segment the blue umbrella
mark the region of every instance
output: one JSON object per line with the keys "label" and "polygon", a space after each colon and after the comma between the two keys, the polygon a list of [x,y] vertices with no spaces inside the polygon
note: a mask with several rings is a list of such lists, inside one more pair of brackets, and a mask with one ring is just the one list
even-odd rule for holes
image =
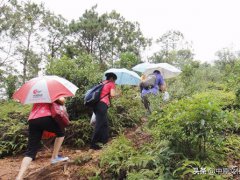
{"label": "blue umbrella", "polygon": [[153,63],[146,62],[138,64],[133,67],[132,66],[132,70],[143,73],[145,71],[147,70],[145,69],[151,68],[154,64]]}
{"label": "blue umbrella", "polygon": [[[104,75],[108,73],[112,73],[116,74],[117,78],[116,82],[115,83],[119,85],[139,85],[140,81],[140,76],[135,72],[128,70],[124,68],[111,68],[104,72]],[[105,75],[103,79],[106,79]]]}

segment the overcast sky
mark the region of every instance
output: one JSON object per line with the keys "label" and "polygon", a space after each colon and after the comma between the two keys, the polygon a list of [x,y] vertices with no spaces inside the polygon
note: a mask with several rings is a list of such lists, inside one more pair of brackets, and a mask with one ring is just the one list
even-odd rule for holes
{"label": "overcast sky", "polygon": [[[184,34],[186,40],[193,43],[193,47],[195,55],[195,59],[211,62],[215,59],[214,52],[226,47],[236,50],[240,50],[240,25],[239,21],[240,15],[240,0],[31,0],[34,2],[43,2],[46,8],[52,11],[56,14],[60,14],[68,20],[77,19],[83,14],[86,9],[90,9],[94,5],[98,5],[97,11],[100,14],[114,10],[115,10],[128,20],[131,21],[135,21],[139,22],[142,31],[145,37],[156,39],[169,30],[178,30]],[[148,51],[145,56],[151,56],[152,51]]]}

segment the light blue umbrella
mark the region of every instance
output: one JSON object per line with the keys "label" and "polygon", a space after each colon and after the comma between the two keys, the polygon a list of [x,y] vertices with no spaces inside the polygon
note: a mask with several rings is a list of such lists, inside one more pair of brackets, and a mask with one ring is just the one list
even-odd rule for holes
{"label": "light blue umbrella", "polygon": [[153,63],[145,62],[143,63],[138,64],[133,67],[132,66],[132,70],[143,73],[145,71],[147,71],[145,70],[151,68],[154,64]]}
{"label": "light blue umbrella", "polygon": [[115,83],[119,85],[139,85],[140,81],[140,76],[135,72],[128,70],[124,68],[111,68],[104,72],[104,78],[103,76],[104,81],[106,79],[105,74],[109,73],[113,73],[116,74],[117,78],[116,82]]}

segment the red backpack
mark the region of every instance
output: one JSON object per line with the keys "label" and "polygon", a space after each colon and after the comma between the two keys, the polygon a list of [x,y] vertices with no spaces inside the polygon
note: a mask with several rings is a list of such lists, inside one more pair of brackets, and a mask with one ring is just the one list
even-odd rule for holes
{"label": "red backpack", "polygon": [[62,129],[69,125],[70,123],[69,119],[69,115],[68,114],[65,106],[57,103],[55,102],[53,102],[51,106],[51,109],[52,117],[58,124]]}

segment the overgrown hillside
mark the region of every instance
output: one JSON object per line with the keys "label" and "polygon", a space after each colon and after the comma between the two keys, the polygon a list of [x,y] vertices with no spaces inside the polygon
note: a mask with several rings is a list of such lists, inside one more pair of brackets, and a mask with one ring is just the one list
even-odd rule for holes
{"label": "overgrown hillside", "polygon": [[36,160],[28,171],[26,179],[127,179],[131,180],[148,179],[239,179],[240,151],[240,53],[224,49],[218,51],[216,61],[211,64],[201,63],[195,59],[192,44],[188,42],[179,30],[170,30],[163,34],[156,40],[157,51],[146,60],[152,63],[169,63],[182,70],[181,74],[174,78],[166,79],[167,89],[170,95],[169,101],[162,101],[162,94],[155,96],[150,96],[151,105],[153,111],[151,115],[147,114],[141,101],[139,86],[116,86],[121,96],[112,100],[108,114],[111,140],[99,151],[89,151],[89,144],[93,128],[89,122],[92,114],[92,110],[84,106],[83,99],[85,92],[94,85],[102,81],[104,72],[110,68],[126,68],[130,70],[133,66],[146,61],[141,55],[145,49],[150,47],[155,40],[143,36],[139,22],[132,22],[127,20],[115,11],[109,13],[99,14],[97,10],[97,5],[87,10],[76,20],[68,22],[61,15],[56,15],[45,8],[43,4],[38,4],[28,1],[9,0],[0,2],[0,96],[5,98],[0,99],[0,169],[0,179],[14,179],[19,168],[23,153],[26,149],[28,131],[27,119],[32,105],[22,105],[12,100],[13,93],[28,80],[41,74],[48,75],[56,75],[67,79],[79,88],[74,97],[67,98],[66,105],[72,123],[66,130],[66,135],[62,152],[70,157],[71,161],[54,166],[48,164],[54,139],[43,140],[42,148]]}
{"label": "overgrown hillside", "polygon": [[[189,77],[184,76],[185,72],[179,77],[168,82],[168,90],[172,96],[169,102],[163,102],[161,95],[157,97],[153,96],[150,98],[154,112],[143,121],[141,119],[146,115],[141,100],[137,87],[119,87],[122,92],[122,97],[112,100],[112,105],[109,112],[109,116],[111,129],[111,136],[115,138],[103,148],[102,152],[98,154],[95,161],[91,161],[93,155],[90,152],[90,159],[84,163],[83,156],[78,160],[77,151],[76,156],[71,152],[76,161],[81,161],[79,167],[79,171],[75,171],[90,179],[98,179],[102,178],[107,179],[212,179],[237,179],[238,175],[236,171],[239,166],[240,142],[239,134],[240,118],[238,86],[232,87],[228,86],[228,82],[217,81],[213,82],[211,78],[206,78],[195,81],[199,74],[202,75],[201,66],[192,72],[193,76]],[[1,121],[2,134],[1,139],[1,156],[18,154],[25,149],[26,141],[26,119],[31,106],[23,106],[14,102],[2,102]],[[67,128],[66,135],[65,147],[71,151],[83,147],[83,154],[89,154],[84,149],[87,147],[91,136],[92,128],[89,123],[91,113],[87,109],[81,113],[81,118],[72,119],[71,126]],[[81,167],[88,162],[93,162],[90,163],[94,170],[90,172],[88,170],[84,171]],[[71,103],[80,103],[71,98],[68,103],[68,108],[71,108]],[[199,87],[195,84],[191,86],[192,81],[199,83],[199,86],[205,84],[203,87]],[[68,168],[72,169],[70,163]],[[189,78],[187,82],[185,78]]]}

